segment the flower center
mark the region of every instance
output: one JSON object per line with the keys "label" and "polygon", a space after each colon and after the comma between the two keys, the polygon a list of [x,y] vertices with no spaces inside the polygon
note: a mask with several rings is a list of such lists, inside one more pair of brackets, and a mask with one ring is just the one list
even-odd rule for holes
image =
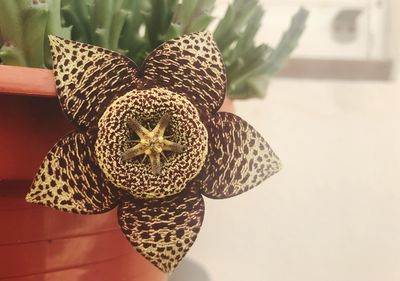
{"label": "flower center", "polygon": [[199,174],[205,161],[208,150],[208,131],[201,121],[197,110],[192,103],[183,96],[161,88],[151,88],[151,89],[131,91],[113,101],[107,108],[98,122],[98,129],[95,147],[96,159],[101,170],[109,181],[117,187],[127,191],[135,197],[140,198],[162,198],[180,193],[186,186],[188,182]]}
{"label": "flower center", "polygon": [[171,119],[170,115],[166,114],[161,117],[161,118],[153,130],[150,131],[143,126],[135,119],[130,119],[127,124],[131,131],[137,134],[140,139],[141,140],[133,141],[138,143],[123,153],[122,158],[124,161],[128,161],[136,157],[143,155],[143,162],[148,156],[149,158],[153,175],[159,175],[161,170],[161,164],[160,155],[166,158],[164,151],[168,151],[176,153],[181,153],[183,150],[183,146],[167,139],[170,136],[164,136],[167,127]]}

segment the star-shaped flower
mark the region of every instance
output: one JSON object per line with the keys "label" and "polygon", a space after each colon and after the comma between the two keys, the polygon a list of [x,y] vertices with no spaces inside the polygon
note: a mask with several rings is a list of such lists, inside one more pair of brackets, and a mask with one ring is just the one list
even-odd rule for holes
{"label": "star-shaped flower", "polygon": [[183,36],[165,43],[151,53],[141,68],[137,67],[133,61],[115,52],[98,47],[50,36],[50,43],[53,56],[53,66],[59,102],[64,113],[78,129],[65,136],[48,153],[34,179],[27,201],[78,214],[97,214],[118,207],[119,221],[122,230],[127,238],[140,253],[164,272],[171,272],[186,253],[195,240],[203,220],[204,206],[202,195],[218,199],[231,197],[247,191],[257,185],[280,169],[280,161],[260,134],[242,119],[230,113],[217,112],[224,100],[226,84],[225,68],[220,54],[210,34],[201,32]]}

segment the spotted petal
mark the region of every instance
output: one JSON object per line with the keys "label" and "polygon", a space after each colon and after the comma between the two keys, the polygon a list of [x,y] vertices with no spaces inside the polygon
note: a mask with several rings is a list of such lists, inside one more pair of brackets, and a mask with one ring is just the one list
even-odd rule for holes
{"label": "spotted petal", "polygon": [[204,212],[204,203],[201,195],[197,192],[193,190],[187,189],[180,194],[162,199],[150,200],[139,200],[129,196],[125,198],[119,208],[119,222],[122,229],[127,238],[142,255],[164,272],[170,272],[176,267],[178,263],[184,256],[194,242],[200,229],[202,223]]}
{"label": "spotted petal", "polygon": [[68,118],[76,125],[82,128],[86,128],[95,123],[108,104],[116,97],[120,96],[136,87],[136,78],[137,68],[134,62],[127,58],[115,52],[98,47],[73,41],[63,39],[53,36],[49,36],[50,44],[53,60],[53,70],[56,80],[56,86],[60,103],[63,111]]}
{"label": "spotted petal", "polygon": [[263,137],[251,126],[239,117],[233,114],[220,112],[216,114],[208,127],[209,135],[209,150],[204,167],[193,183],[202,187],[202,193],[206,196],[212,198],[219,199],[231,197],[242,193],[256,186],[266,179],[280,170],[280,161]]}
{"label": "spotted petal", "polygon": [[147,84],[161,86],[179,94],[184,95],[199,109],[201,115],[214,113],[220,108],[224,100],[226,85],[226,78],[225,69],[221,55],[210,33],[201,32],[186,35],[166,42],[153,51],[146,60],[143,67],[143,72],[144,78]]}
{"label": "spotted petal", "polygon": [[112,186],[108,181],[104,179],[100,170],[97,166],[92,158],[94,154],[93,141],[88,135],[79,133],[72,132],[60,140],[50,151],[47,155],[34,179],[30,192],[26,195],[26,201],[39,204],[65,211],[81,214],[92,214],[101,213],[109,210],[116,205],[118,198],[117,189]]}

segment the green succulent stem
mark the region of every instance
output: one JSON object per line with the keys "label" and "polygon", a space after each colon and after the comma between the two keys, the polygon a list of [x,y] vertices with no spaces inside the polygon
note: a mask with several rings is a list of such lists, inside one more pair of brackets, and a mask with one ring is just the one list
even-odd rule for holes
{"label": "green succulent stem", "polygon": [[3,45],[3,46],[0,50],[0,57],[2,61],[4,64],[20,66],[27,66],[27,63],[25,59],[24,53],[19,49],[13,46],[11,46]]}
{"label": "green succulent stem", "polygon": [[78,41],[87,43],[91,42],[90,19],[91,17],[89,13],[90,7],[92,6],[92,2],[89,0],[62,0],[61,5],[61,13],[64,21],[64,25],[71,26],[71,37]]}
{"label": "green succulent stem", "polygon": [[[62,27],[61,12],[61,0],[53,0],[48,2],[48,8],[49,12],[46,27],[46,35],[57,35],[63,38],[70,38],[71,32],[71,27]],[[50,49],[49,43],[47,38],[43,38],[44,42],[45,54],[45,60],[46,66],[50,67],[52,64]]]}
{"label": "green succulent stem", "polygon": [[23,44],[24,40],[23,19],[22,15],[23,11],[23,7],[21,1],[9,0],[4,0],[0,2],[0,23],[2,35],[3,46],[0,51],[0,57],[3,62],[7,64],[23,65],[27,65],[28,63],[24,53]]}
{"label": "green succulent stem", "polygon": [[[216,20],[213,15],[216,0],[48,0],[0,0],[0,63],[36,67],[51,67],[51,60],[47,38],[48,34],[57,35],[65,38],[96,45],[122,53],[133,59],[140,66],[149,53],[165,41],[188,33],[203,31],[210,28],[210,24]],[[234,0],[228,5],[223,17],[217,21],[213,33],[226,65],[228,81],[228,96],[233,99],[265,96],[267,87],[272,76],[282,69],[296,46],[304,30],[308,12],[302,8],[293,16],[289,27],[276,47],[272,48],[266,44],[257,44],[255,38],[260,27],[264,12],[258,0]]]}
{"label": "green succulent stem", "polygon": [[127,13],[125,22],[122,28],[121,35],[119,40],[120,48],[126,51],[126,55],[132,58],[136,63],[141,64],[145,57],[145,50],[147,50],[147,42],[144,38],[140,33],[141,28],[144,34],[145,23],[144,22],[145,15],[150,6],[148,1],[134,0],[125,0],[123,4],[123,8]]}
{"label": "green succulent stem", "polygon": [[47,22],[47,18],[49,13],[47,5],[43,4],[37,4],[28,9],[25,11],[23,16],[25,21],[25,27],[33,27],[29,30],[25,30],[24,35],[24,39],[26,43],[24,45],[24,50],[26,54],[27,59],[31,67],[45,67],[44,60],[44,47],[45,33]]}
{"label": "green succulent stem", "polygon": [[272,48],[264,44],[255,47],[254,43],[248,44],[255,35],[254,31],[259,28],[262,17],[262,10],[257,8],[252,16],[242,37],[244,41],[238,40],[236,47],[232,50],[225,52],[227,61],[233,63],[228,67],[228,92],[231,98],[235,99],[239,99],[256,97],[261,98],[265,96],[271,77],[281,70],[285,65],[290,55],[297,46],[300,38],[304,30],[308,15],[308,11],[301,7],[292,18],[289,28],[283,35],[280,41],[276,47]]}
{"label": "green succulent stem", "polygon": [[175,9],[177,4],[177,0],[151,0],[151,8],[147,12],[145,16],[146,26],[146,36],[149,43],[149,47],[151,50],[157,47],[165,41],[169,39],[172,34],[169,30],[170,25],[171,25]]}
{"label": "green succulent stem", "polygon": [[308,16],[309,12],[303,8],[300,8],[298,12],[293,16],[291,23],[288,30],[284,33],[281,39],[276,48],[272,53],[264,67],[261,70],[267,74],[273,75],[283,68],[289,56],[297,46],[300,38],[305,28],[306,21]]}
{"label": "green succulent stem", "polygon": [[110,28],[112,23],[112,19],[114,14],[113,4],[113,0],[95,0],[92,13],[93,13],[92,18],[93,19],[92,26],[92,44],[102,46],[106,48],[110,48],[109,40],[110,34]]}
{"label": "green succulent stem", "polygon": [[43,1],[23,0],[2,0],[0,3],[0,17],[1,35],[2,46],[0,52],[0,58],[3,64],[9,64],[36,67],[45,67],[47,61],[49,67],[50,61],[50,55],[47,40],[47,36],[49,33],[69,38],[68,28],[61,27],[60,8],[60,0]]}

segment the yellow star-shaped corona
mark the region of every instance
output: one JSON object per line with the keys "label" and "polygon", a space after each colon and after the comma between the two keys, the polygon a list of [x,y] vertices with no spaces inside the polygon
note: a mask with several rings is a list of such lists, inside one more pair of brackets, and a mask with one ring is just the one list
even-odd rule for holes
{"label": "yellow star-shaped corona", "polygon": [[160,155],[164,155],[163,152],[168,151],[179,153],[183,151],[183,146],[179,144],[166,139],[166,136],[164,136],[165,131],[171,119],[170,115],[166,114],[161,117],[158,123],[153,130],[150,131],[141,125],[138,121],[134,119],[130,119],[127,123],[128,127],[139,136],[138,144],[130,148],[122,154],[122,158],[125,162],[135,157],[140,155],[144,155],[144,158],[149,157],[153,175],[159,175],[161,171],[161,164]]}

